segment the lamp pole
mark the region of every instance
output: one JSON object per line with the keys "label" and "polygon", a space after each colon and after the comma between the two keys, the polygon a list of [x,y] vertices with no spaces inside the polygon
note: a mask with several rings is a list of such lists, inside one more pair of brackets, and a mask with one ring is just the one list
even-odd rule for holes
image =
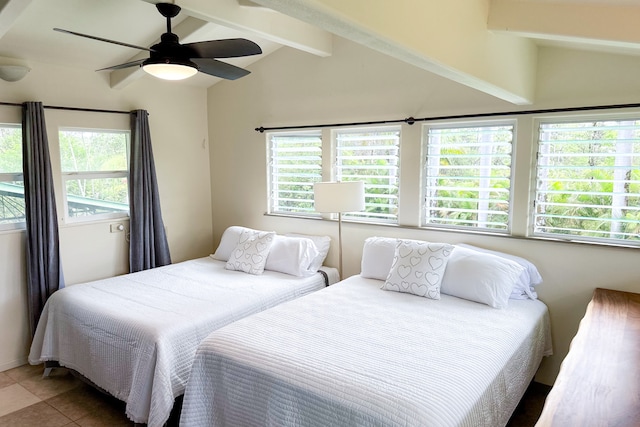
{"label": "lamp pole", "polygon": [[343,262],[342,243],[342,230],[341,232],[342,224],[342,212],[338,212],[339,234],[339,277],[341,281],[343,278]]}

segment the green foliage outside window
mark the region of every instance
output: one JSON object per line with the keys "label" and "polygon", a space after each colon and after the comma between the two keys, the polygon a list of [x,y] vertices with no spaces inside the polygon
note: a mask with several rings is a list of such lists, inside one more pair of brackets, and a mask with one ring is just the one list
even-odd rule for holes
{"label": "green foliage outside window", "polygon": [[363,181],[365,186],[365,210],[361,212],[353,212],[345,214],[345,218],[363,218],[384,221],[397,221],[398,209],[399,177],[399,130],[395,129],[375,129],[377,130],[347,131],[337,134],[337,181]]}
{"label": "green foliage outside window", "polygon": [[73,217],[115,212],[128,212],[128,193],[127,176],[128,165],[127,148],[128,134],[124,132],[66,130],[59,133],[60,143],[61,166],[64,177],[69,216]]}
{"label": "green foliage outside window", "polygon": [[464,227],[474,227],[507,231],[509,218],[512,139],[513,130],[511,125],[503,126],[440,128],[431,128],[428,135],[427,148],[426,187],[426,200],[425,207],[426,223]]}
{"label": "green foliage outside window", "polygon": [[538,186],[535,216],[535,232],[593,238],[616,239],[640,241],[640,121],[627,121],[600,121],[573,123],[542,124],[540,128],[540,145],[538,163]]}
{"label": "green foliage outside window", "polygon": [[127,134],[122,132],[70,131],[60,131],[60,140],[61,166],[63,172],[113,171],[127,170]]}
{"label": "green foliage outside window", "polygon": [[0,126],[0,173],[22,173],[22,138],[21,129],[17,126],[8,127]]}
{"label": "green foliage outside window", "polygon": [[21,128],[17,126],[0,125],[0,225],[5,224],[19,223],[25,221],[25,209],[23,193],[24,191],[24,184],[22,180],[22,139]]}
{"label": "green foliage outside window", "polygon": [[270,152],[271,203],[270,208],[272,212],[285,213],[316,214],[313,199],[313,183],[322,181],[322,142],[318,134],[281,135],[273,134],[270,139],[271,143]]}

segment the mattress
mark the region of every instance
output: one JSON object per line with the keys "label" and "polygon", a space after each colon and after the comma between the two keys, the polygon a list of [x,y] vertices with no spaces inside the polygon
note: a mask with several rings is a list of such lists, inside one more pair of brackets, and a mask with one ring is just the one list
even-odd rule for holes
{"label": "mattress", "polygon": [[199,346],[184,397],[180,426],[474,426],[500,427],[506,424],[533,377],[543,356],[552,354],[548,310],[539,300],[510,300],[507,309],[499,309],[442,294],[442,300],[432,300],[412,295],[380,290],[381,281],[354,276],[323,290],[246,318],[213,332]]}
{"label": "mattress", "polygon": [[[197,346],[212,331],[241,318],[325,287],[325,275],[318,273],[305,279],[269,270],[258,276],[224,269],[225,262],[206,257],[135,273],[68,287],[54,293],[44,307],[30,351],[29,361],[32,365],[51,360],[78,372],[100,388],[125,402],[127,416],[136,423],[146,423],[150,426],[162,426],[169,417],[175,398],[183,394]],[[330,269],[332,281],[336,279],[335,269]]]}

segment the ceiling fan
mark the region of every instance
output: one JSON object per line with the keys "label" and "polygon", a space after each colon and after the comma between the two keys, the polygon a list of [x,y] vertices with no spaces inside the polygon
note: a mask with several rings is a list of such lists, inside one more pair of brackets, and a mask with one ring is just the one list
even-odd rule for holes
{"label": "ceiling fan", "polygon": [[178,36],[171,32],[171,18],[177,16],[181,9],[178,5],[168,3],[157,3],[156,7],[162,16],[166,17],[167,27],[167,32],[162,34],[160,42],[148,48],[79,33],[58,28],[53,29],[57,31],[150,52],[149,58],[137,60],[101,69],[96,71],[125,69],[129,67],[140,66],[148,73],[157,77],[168,80],[180,80],[190,77],[199,71],[214,76],[230,80],[234,80],[249,74],[248,70],[220,61],[214,58],[228,58],[254,55],[263,53],[261,49],[256,43],[249,40],[238,38],[205,41],[185,44],[180,44]]}

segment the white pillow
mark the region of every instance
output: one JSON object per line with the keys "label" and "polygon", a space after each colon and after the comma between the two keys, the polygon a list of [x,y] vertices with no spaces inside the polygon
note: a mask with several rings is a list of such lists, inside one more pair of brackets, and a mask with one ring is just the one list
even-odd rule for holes
{"label": "white pillow", "polygon": [[503,308],[507,306],[509,297],[523,272],[525,268],[514,261],[494,255],[473,250],[458,246],[455,246],[449,259],[441,286],[441,293],[485,304],[495,308]]}
{"label": "white pillow", "polygon": [[298,237],[311,239],[314,243],[319,253],[311,263],[309,267],[309,271],[316,273],[321,266],[322,266],[330,248],[331,240],[330,236],[322,236],[299,234],[294,233],[290,233],[285,236],[292,237]]}
{"label": "white pillow", "polygon": [[381,280],[386,280],[390,272],[394,257],[398,239],[394,238],[380,237],[370,237],[365,240],[361,262],[361,271],[360,275],[365,278],[369,278]]}
{"label": "white pillow", "polygon": [[218,247],[212,257],[217,260],[224,261],[228,261],[231,254],[237,246],[239,240],[242,233],[247,230],[251,230],[252,229],[240,226],[229,226],[224,232],[222,236]]}
{"label": "white pillow", "polygon": [[259,275],[263,273],[267,258],[275,236],[275,232],[271,232],[250,230],[244,230],[240,236],[238,243],[227,261],[225,268],[229,270],[243,271],[243,272],[255,275]]}
{"label": "white pillow", "polygon": [[267,270],[276,271],[300,277],[309,276],[317,272],[309,269],[312,261],[318,256],[319,252],[311,239],[305,238],[276,235],[267,258],[265,268]]}
{"label": "white pillow", "polygon": [[516,262],[520,265],[525,268],[518,281],[510,297],[512,299],[537,299],[537,294],[533,287],[538,285],[543,282],[543,280],[535,265],[526,259],[513,255],[497,251],[481,248],[466,244],[458,244],[457,246],[463,247],[477,251],[488,253],[504,258],[512,260]]}
{"label": "white pillow", "polygon": [[422,241],[398,239],[391,269],[381,289],[412,294],[432,299],[440,299],[440,288],[447,264],[448,259],[452,252],[454,246],[443,243],[434,243]]}

